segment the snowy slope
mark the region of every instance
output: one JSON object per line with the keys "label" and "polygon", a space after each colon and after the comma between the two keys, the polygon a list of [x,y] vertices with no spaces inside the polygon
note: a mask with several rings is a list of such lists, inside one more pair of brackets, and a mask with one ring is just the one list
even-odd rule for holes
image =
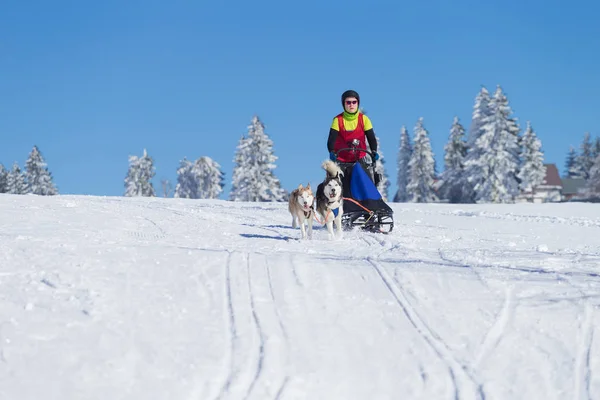
{"label": "snowy slope", "polygon": [[316,229],[314,241],[298,241],[300,231],[292,229],[286,203],[262,204],[174,199],[65,196],[48,197],[0,195],[0,400],[95,399],[582,399],[600,398],[600,258],[600,207],[594,204],[488,205],[392,204],[397,225],[391,235],[347,233],[343,239],[330,243],[323,227]]}

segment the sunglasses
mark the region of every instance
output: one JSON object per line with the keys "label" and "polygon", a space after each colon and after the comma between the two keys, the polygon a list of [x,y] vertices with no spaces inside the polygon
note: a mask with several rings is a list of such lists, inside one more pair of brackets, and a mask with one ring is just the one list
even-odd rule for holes
{"label": "sunglasses", "polygon": [[358,103],[358,101],[356,100],[347,100],[345,103],[348,105],[354,105]]}

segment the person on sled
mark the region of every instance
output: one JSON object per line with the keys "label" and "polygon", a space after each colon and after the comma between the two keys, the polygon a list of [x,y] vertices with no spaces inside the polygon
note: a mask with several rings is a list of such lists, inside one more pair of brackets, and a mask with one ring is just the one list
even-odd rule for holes
{"label": "person on sled", "polygon": [[327,146],[331,160],[338,163],[343,170],[358,160],[374,182],[373,170],[368,165],[365,159],[367,153],[359,151],[345,150],[340,152],[339,150],[343,148],[350,148],[356,145],[358,149],[367,150],[367,140],[374,158],[371,162],[376,162],[379,158],[377,151],[377,142],[371,120],[364,114],[359,111],[360,101],[360,96],[355,90],[347,90],[341,95],[342,104],[344,111],[334,117],[330,128],[327,142]]}

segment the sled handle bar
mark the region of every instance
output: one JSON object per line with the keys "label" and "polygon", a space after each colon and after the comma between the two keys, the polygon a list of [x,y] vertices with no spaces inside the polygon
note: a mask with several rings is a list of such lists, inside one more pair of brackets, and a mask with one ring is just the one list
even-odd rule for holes
{"label": "sled handle bar", "polygon": [[[351,148],[344,148],[340,149],[336,152],[333,153],[336,155],[337,158],[339,152],[344,151],[348,151],[346,150],[352,151],[356,153],[361,152],[366,153],[370,155],[373,160],[374,156],[374,153],[368,150],[361,149],[353,147]],[[354,161],[352,162],[358,162],[358,158]],[[375,164],[373,161],[373,168],[375,168]]]}
{"label": "sled handle bar", "polygon": [[340,149],[336,152],[334,152],[336,155],[337,156],[339,152],[343,151],[347,151],[362,152],[369,154],[372,158],[374,153],[373,153],[368,150],[356,148],[352,147],[353,148],[342,148]]}

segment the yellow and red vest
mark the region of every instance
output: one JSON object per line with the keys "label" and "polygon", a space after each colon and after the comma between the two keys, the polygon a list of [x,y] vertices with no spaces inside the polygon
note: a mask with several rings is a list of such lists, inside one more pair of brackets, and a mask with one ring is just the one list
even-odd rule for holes
{"label": "yellow and red vest", "polygon": [[352,144],[353,140],[357,139],[359,144],[358,144],[357,148],[363,150],[367,149],[366,143],[364,114],[359,112],[357,118],[358,122],[354,130],[350,131],[346,130],[344,123],[343,113],[337,115],[338,134],[334,146],[334,150],[337,154],[337,159],[339,162],[348,163],[354,162],[366,156],[366,152],[359,151],[345,150],[338,153],[339,149],[354,147]]}

